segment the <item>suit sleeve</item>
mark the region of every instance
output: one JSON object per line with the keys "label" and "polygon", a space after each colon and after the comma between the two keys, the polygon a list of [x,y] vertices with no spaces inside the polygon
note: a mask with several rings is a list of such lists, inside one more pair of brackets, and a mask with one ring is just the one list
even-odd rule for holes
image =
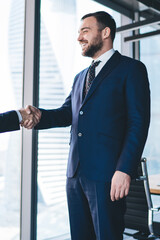
{"label": "suit sleeve", "polygon": [[41,109],[42,115],[40,122],[37,124],[35,128],[36,130],[45,129],[59,127],[63,127],[70,126],[72,122],[72,116],[71,99],[71,92],[70,95],[66,98],[65,102],[60,108],[56,109],[49,110]]}
{"label": "suit sleeve", "polygon": [[11,131],[19,130],[20,129],[18,116],[16,112],[17,111],[11,111],[7,112],[0,114],[0,133]]}
{"label": "suit sleeve", "polygon": [[123,147],[117,166],[117,170],[124,172],[128,174],[133,178],[136,174],[137,167],[141,157],[147,137],[150,120],[150,96],[149,83],[146,69],[143,63],[137,61],[132,67],[126,80],[125,93],[126,102],[127,120],[127,128],[126,136],[124,142]]}

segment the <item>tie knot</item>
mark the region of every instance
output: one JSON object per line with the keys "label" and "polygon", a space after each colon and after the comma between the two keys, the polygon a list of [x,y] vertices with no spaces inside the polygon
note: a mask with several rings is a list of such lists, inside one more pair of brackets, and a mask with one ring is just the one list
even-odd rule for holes
{"label": "tie knot", "polygon": [[101,61],[97,61],[95,62],[93,61],[90,67],[90,68],[94,68],[98,66]]}

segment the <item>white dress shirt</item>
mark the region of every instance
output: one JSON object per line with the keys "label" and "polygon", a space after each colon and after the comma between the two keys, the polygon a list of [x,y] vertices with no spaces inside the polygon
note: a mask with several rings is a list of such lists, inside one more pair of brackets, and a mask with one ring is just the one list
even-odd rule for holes
{"label": "white dress shirt", "polygon": [[22,120],[23,120],[21,114],[18,110],[15,110],[18,116],[19,122],[20,124]]}
{"label": "white dress shirt", "polygon": [[94,62],[99,61],[100,61],[99,65],[95,68],[95,75],[96,77],[106,63],[111,57],[114,53],[115,51],[113,48],[109,50],[96,59],[95,58]]}

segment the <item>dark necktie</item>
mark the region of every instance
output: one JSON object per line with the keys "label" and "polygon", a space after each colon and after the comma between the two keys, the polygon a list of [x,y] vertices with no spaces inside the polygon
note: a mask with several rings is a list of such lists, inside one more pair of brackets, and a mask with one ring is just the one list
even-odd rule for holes
{"label": "dark necktie", "polygon": [[86,80],[85,89],[84,96],[86,96],[88,92],[95,77],[95,68],[99,65],[100,61],[95,61],[97,62],[93,62],[90,67],[88,71],[88,75]]}

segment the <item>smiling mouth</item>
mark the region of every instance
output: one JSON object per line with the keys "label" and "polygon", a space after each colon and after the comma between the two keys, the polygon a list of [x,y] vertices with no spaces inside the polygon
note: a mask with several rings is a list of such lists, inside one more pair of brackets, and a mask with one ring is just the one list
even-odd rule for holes
{"label": "smiling mouth", "polygon": [[81,42],[81,47],[82,49],[86,47],[88,44],[89,43],[84,42],[82,44]]}

